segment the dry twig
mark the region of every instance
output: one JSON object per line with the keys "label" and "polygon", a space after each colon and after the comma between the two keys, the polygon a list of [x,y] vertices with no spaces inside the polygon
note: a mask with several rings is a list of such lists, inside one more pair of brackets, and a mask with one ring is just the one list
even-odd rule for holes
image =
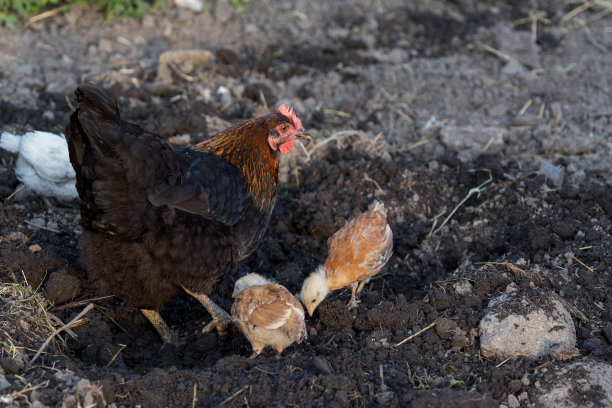
{"label": "dry twig", "polygon": [[417,336],[430,329],[436,325],[438,320],[436,317],[436,320],[429,325],[422,329],[416,333],[404,339],[398,343],[393,346],[394,347],[400,346],[401,345],[408,341],[409,341]]}
{"label": "dry twig", "polygon": [[79,319],[93,308],[93,303],[91,303],[86,307],[73,319],[68,323],[56,330],[48,337],[32,359],[29,361],[30,366],[40,355],[56,335],[74,325]]}

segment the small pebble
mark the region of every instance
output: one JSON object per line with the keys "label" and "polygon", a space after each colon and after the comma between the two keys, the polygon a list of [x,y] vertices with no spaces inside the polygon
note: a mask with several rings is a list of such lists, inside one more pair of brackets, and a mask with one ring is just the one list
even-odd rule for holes
{"label": "small pebble", "polygon": [[514,394],[509,394],[508,396],[508,400],[507,402],[509,407],[512,408],[518,408],[520,407],[520,403],[516,396],[512,395]]}
{"label": "small pebble", "polygon": [[325,358],[319,356],[314,359],[313,363],[318,372],[322,374],[328,375],[332,373],[331,367]]}
{"label": "small pebble", "polygon": [[528,374],[524,374],[524,375],[521,379],[521,381],[524,386],[528,386],[530,385],[530,381],[527,375]]}
{"label": "small pebble", "polygon": [[29,246],[29,250],[33,253],[36,253],[41,251],[42,249],[40,245],[36,244]]}
{"label": "small pebble", "polygon": [[394,392],[392,391],[385,391],[387,392],[382,392],[375,395],[374,394],[374,398],[379,406],[386,406],[394,397]]}
{"label": "small pebble", "polygon": [[0,374],[0,392],[1,392],[10,387],[11,384],[6,379],[4,375]]}

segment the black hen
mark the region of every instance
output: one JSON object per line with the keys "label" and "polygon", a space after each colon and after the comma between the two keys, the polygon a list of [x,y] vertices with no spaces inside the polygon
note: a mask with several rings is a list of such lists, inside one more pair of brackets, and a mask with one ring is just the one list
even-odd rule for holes
{"label": "black hen", "polygon": [[116,104],[104,91],[92,84],[84,83],[75,92],[79,107],[71,116],[66,132],[71,162],[75,170],[80,203],[83,231],[80,242],[83,261],[92,276],[106,292],[122,298],[143,311],[156,327],[166,342],[173,341],[172,334],[156,311],[182,289],[199,299],[214,317],[211,323],[221,329],[229,322],[229,316],[206,296],[211,293],[219,279],[255,249],[266,229],[274,205],[278,175],[279,152],[288,153],[297,137],[308,138],[292,110],[281,105],[280,112],[242,122],[189,149],[174,149],[157,135],[121,119]]}

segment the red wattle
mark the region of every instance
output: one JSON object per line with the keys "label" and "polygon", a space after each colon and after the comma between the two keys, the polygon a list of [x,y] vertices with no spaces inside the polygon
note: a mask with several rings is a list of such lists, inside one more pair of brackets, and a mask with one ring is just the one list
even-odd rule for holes
{"label": "red wattle", "polygon": [[286,154],[290,152],[293,147],[295,141],[293,140],[289,140],[279,145],[278,146],[278,147],[281,152],[281,153]]}

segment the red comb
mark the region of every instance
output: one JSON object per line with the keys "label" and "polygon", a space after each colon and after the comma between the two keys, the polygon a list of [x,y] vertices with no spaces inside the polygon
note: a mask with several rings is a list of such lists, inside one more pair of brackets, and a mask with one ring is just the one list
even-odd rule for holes
{"label": "red comb", "polygon": [[289,118],[293,123],[297,130],[298,129],[302,129],[303,127],[300,120],[296,115],[293,108],[287,106],[283,104],[279,106],[279,112],[283,115]]}

